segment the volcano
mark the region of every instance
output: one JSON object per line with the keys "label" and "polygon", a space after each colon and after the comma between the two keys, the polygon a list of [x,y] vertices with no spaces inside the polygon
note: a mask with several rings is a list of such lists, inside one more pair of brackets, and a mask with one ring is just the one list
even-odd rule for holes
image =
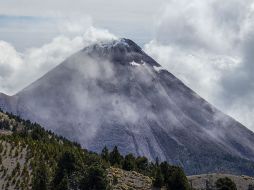
{"label": "volcano", "polygon": [[224,172],[238,174],[254,175],[254,134],[240,123],[220,111],[203,99],[168,71],[164,69],[154,59],[149,56],[135,43],[128,39],[119,39],[110,41],[100,42],[84,48],[70,57],[39,79],[13,96],[0,94],[0,105],[2,109],[38,123],[58,134],[80,143],[83,147],[96,152],[100,152],[104,146],[111,148],[116,145],[123,154],[132,153],[138,156],[145,156],[152,160],[157,159],[182,166],[188,174],[196,174],[214,172]]}

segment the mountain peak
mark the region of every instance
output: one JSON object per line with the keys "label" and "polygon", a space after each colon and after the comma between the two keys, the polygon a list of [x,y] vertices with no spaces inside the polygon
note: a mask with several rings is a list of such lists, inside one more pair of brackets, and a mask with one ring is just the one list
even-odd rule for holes
{"label": "mountain peak", "polygon": [[138,52],[142,52],[141,46],[140,48],[136,43],[129,39],[123,38],[118,38],[120,39],[116,39],[110,40],[100,41],[85,48],[84,50],[91,50],[93,48],[113,49],[120,49],[124,50],[128,52],[134,51]]}
{"label": "mountain peak", "polygon": [[100,42],[83,49],[69,58],[61,64],[14,96],[6,98],[0,96],[0,106],[6,111],[14,113],[24,118],[40,124],[60,135],[77,142],[92,151],[100,152],[105,145],[111,149],[116,145],[123,154],[131,153],[138,156],[145,156],[151,160],[169,161],[169,163],[182,166],[188,174],[220,172],[226,172],[250,175],[254,175],[254,134],[239,123],[221,112],[204,100],[169,72],[154,72],[159,64],[150,57],[133,41],[125,39]]}
{"label": "mountain peak", "polygon": [[93,57],[97,57],[105,59],[105,58],[115,63],[128,64],[132,62],[134,62],[140,64],[146,63],[150,66],[155,66],[159,67],[160,65],[153,59],[144,52],[141,47],[136,44],[136,43],[129,39],[123,38],[119,38],[121,39],[106,41],[101,41],[84,48],[82,51],[88,54]]}

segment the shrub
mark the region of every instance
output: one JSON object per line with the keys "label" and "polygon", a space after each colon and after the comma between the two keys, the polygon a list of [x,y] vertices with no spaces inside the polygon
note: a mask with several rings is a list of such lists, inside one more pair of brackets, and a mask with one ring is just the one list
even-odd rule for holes
{"label": "shrub", "polygon": [[105,170],[104,170],[99,166],[91,166],[89,168],[87,176],[84,176],[81,182],[81,189],[84,190],[95,190],[93,189],[100,190],[105,190],[109,188],[108,185],[108,183],[106,175]]}
{"label": "shrub", "polygon": [[215,184],[216,184],[216,186],[217,190],[237,190],[236,185],[230,178],[226,177],[225,178],[221,178],[217,180]]}
{"label": "shrub", "polygon": [[164,182],[163,176],[160,168],[158,168],[157,170],[156,168],[155,178],[153,182],[153,186],[159,188],[161,188],[163,186]]}
{"label": "shrub", "polygon": [[134,170],[135,166],[135,157],[131,154],[129,154],[125,156],[122,166],[123,169],[129,171]]}

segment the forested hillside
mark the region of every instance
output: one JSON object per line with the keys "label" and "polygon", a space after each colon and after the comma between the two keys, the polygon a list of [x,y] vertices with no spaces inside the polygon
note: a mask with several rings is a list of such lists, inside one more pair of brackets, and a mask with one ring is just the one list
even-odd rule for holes
{"label": "forested hillside", "polygon": [[167,162],[159,163],[150,163],[146,157],[135,157],[131,154],[123,156],[119,152],[117,146],[112,150],[108,150],[106,146],[99,155],[82,148],[78,143],[72,142],[63,137],[56,135],[50,131],[44,130],[40,125],[26,121],[17,116],[0,111],[0,168],[0,181],[1,189],[21,189],[46,190],[85,189],[96,189],[100,190],[107,189],[151,189],[152,186],[159,187],[164,187],[168,189],[176,188],[181,189],[189,189],[189,185],[186,177],[181,167],[171,166]]}

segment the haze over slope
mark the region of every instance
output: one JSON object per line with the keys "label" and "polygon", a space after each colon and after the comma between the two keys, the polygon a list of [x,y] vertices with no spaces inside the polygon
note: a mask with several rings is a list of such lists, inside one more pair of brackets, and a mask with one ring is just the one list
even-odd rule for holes
{"label": "haze over slope", "polygon": [[87,47],[70,57],[57,67],[29,86],[12,97],[0,95],[0,105],[7,111],[12,112],[30,120],[35,121],[52,130],[72,140],[77,141],[90,150],[99,151],[106,145],[111,148],[116,144],[123,153],[131,152],[137,155],[145,155],[151,159],[158,157],[161,161],[166,160],[171,163],[183,166],[187,173],[191,174],[221,171],[253,175],[254,147],[254,134],[238,122],[219,111],[200,97],[169,72],[162,69],[158,63],[146,54],[133,41],[126,39],[104,42]]}

